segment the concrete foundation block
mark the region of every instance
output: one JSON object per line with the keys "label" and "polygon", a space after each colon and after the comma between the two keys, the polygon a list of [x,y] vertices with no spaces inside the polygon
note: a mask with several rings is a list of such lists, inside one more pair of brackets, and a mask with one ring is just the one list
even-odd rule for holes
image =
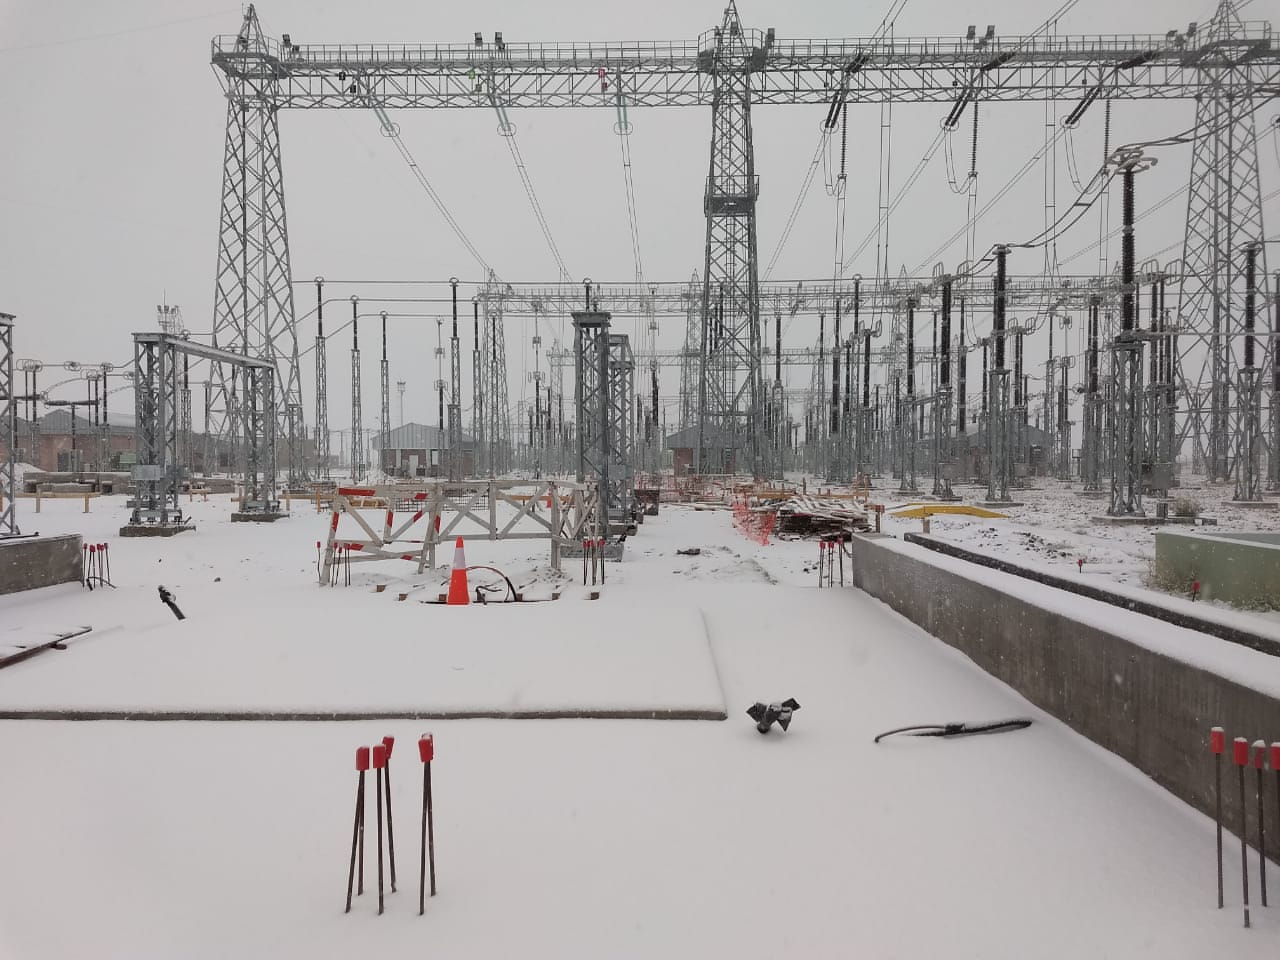
{"label": "concrete foundation block", "polygon": [[82,537],[78,535],[12,538],[0,540],[0,595],[71,582],[80,582],[83,578],[83,562]]}

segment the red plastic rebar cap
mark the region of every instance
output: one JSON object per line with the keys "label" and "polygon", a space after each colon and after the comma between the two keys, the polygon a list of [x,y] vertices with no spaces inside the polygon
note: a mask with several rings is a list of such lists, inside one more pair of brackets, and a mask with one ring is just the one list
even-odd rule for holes
{"label": "red plastic rebar cap", "polygon": [[418,740],[418,747],[421,762],[428,763],[432,761],[434,751],[432,734],[425,734]]}
{"label": "red plastic rebar cap", "polygon": [[1223,727],[1213,727],[1210,732],[1210,743],[1212,751],[1216,754],[1221,754],[1225,752],[1225,733]]}
{"label": "red plastic rebar cap", "polygon": [[1267,749],[1266,744],[1263,740],[1259,739],[1254,742],[1252,746],[1253,755],[1252,756],[1252,765],[1256,768],[1260,770],[1264,769],[1265,758]]}
{"label": "red plastic rebar cap", "polygon": [[1249,744],[1245,737],[1238,737],[1233,739],[1233,761],[1236,765],[1245,766],[1249,764]]}
{"label": "red plastic rebar cap", "polygon": [[365,771],[369,769],[370,763],[370,750],[368,746],[360,746],[356,752],[356,767],[357,771]]}
{"label": "red plastic rebar cap", "polygon": [[381,744],[377,744],[372,747],[372,765],[374,769],[381,769],[386,767],[387,751],[385,746]]}
{"label": "red plastic rebar cap", "polygon": [[395,739],[393,736],[387,736],[382,738],[382,743],[386,750],[388,760],[392,756]]}

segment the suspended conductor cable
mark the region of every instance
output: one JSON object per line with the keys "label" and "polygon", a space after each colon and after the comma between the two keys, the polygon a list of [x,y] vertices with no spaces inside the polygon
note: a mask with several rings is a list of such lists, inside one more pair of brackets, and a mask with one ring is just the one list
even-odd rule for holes
{"label": "suspended conductor cable", "polygon": [[769,277],[788,241],[818,169],[830,131],[824,128],[820,134],[814,154],[799,192],[793,205],[781,235],[763,274],[764,280]]}
{"label": "suspended conductor cable", "polygon": [[400,136],[399,126],[392,121],[381,104],[366,93],[366,98],[378,119],[381,125],[383,135],[392,141],[415,177],[447,224],[453,231],[458,239],[487,274],[491,268],[474,246],[429,181]]}
{"label": "suspended conductor cable", "polygon": [[[825,154],[833,126],[825,123],[820,131],[813,156],[778,242],[762,275],[765,280],[769,277],[790,237],[820,164],[825,161]],[[892,0],[888,10],[870,39],[869,44],[872,48],[881,41],[909,0]]]}
{"label": "suspended conductor cable", "polygon": [[626,111],[626,104],[623,95],[621,73],[615,78],[616,88],[616,103],[618,118],[615,130],[619,137],[622,163],[635,277],[638,284],[643,284],[643,267],[638,229],[638,225],[629,137],[631,127]]}
{"label": "suspended conductor cable", "polygon": [[550,228],[535,191],[530,177],[516,141],[514,125],[507,122],[504,111],[499,113],[503,123],[499,131],[507,141],[510,152],[530,204],[544,238],[560,272],[562,282],[570,282],[570,276],[552,235]]}
{"label": "suspended conductor cable", "polygon": [[[870,232],[870,236],[879,240],[882,229],[884,234],[885,260],[887,265],[888,223],[881,223],[881,216],[886,222],[931,161],[940,146],[948,146],[947,137],[952,127],[946,124],[926,151],[886,210],[883,195],[886,189],[887,173],[882,169],[879,188],[881,193],[880,212],[875,230]],[[976,190],[976,160],[978,129],[977,101],[973,100],[973,137],[970,172],[966,181],[969,196],[966,228],[972,233],[975,226]],[[1066,0],[1057,9],[1015,48],[1015,52],[1053,27],[1059,19],[1073,8],[1079,0]],[[845,262],[843,269],[847,270],[869,244],[871,239],[865,239]],[[891,155],[891,147],[887,150],[883,141],[886,130],[886,121],[882,116],[882,168],[887,154]],[[952,170],[953,163],[948,152],[948,175],[954,191],[959,193]],[[976,72],[969,88],[977,89],[982,74]],[[888,119],[890,136],[892,120],[890,112]],[[877,261],[881,259],[877,242]],[[877,262],[877,276],[882,266]],[[970,250],[966,257],[972,259]]]}

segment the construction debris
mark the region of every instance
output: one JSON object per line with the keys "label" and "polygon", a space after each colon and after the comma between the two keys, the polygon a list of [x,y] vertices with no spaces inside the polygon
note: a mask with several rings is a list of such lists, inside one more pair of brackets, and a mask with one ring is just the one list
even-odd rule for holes
{"label": "construction debris", "polygon": [[794,495],[774,506],[777,518],[773,533],[782,539],[804,539],[809,538],[832,539],[843,533],[871,530],[871,522],[866,508],[855,500],[816,497],[805,495]]}

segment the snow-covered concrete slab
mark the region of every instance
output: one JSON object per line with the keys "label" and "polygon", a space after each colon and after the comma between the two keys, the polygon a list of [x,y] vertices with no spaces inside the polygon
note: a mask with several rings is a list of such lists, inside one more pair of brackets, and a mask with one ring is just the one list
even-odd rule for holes
{"label": "snow-covered concrete slab", "polygon": [[572,599],[532,604],[450,607],[396,601],[389,595],[353,594],[346,603],[263,610],[223,609],[199,617],[138,627],[111,627],[0,672],[0,712],[154,713],[305,716],[334,714],[393,716],[490,715],[723,715],[724,705],[702,620],[694,608]]}

